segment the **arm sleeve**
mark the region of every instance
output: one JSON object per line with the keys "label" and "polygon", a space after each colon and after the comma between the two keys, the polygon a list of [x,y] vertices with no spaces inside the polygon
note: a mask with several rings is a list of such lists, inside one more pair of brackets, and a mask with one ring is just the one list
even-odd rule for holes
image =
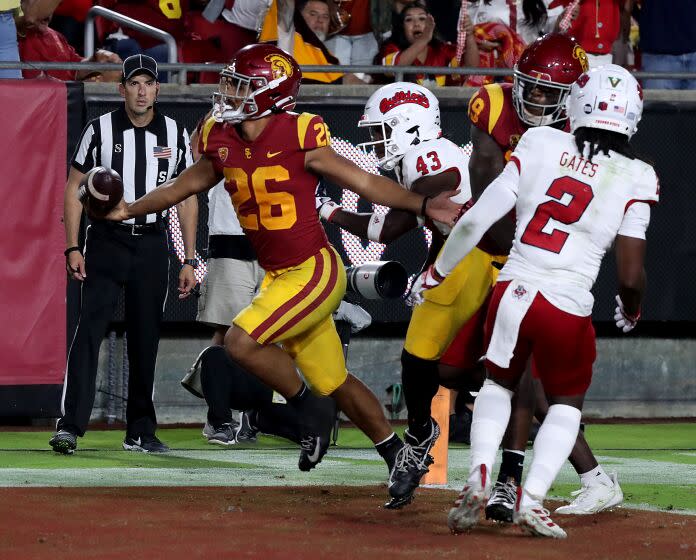
{"label": "arm sleeve", "polygon": [[625,213],[620,227],[617,233],[619,235],[641,239],[645,239],[647,229],[650,219],[650,205],[645,202],[635,202],[629,206]]}
{"label": "arm sleeve", "polygon": [[177,148],[179,155],[179,159],[176,170],[176,175],[178,175],[193,163],[189,136],[186,129],[182,127],[182,132],[179,137],[177,144]]}
{"label": "arm sleeve", "polygon": [[448,238],[435,263],[436,271],[444,276],[448,275],[457,265],[475,246],[492,225],[507,214],[515,205],[517,198],[517,189],[519,181],[519,172],[517,166],[510,161],[499,176],[485,190],[477,202],[462,216],[454,227]]}
{"label": "arm sleeve", "polygon": [[84,173],[89,170],[98,165],[100,157],[98,148],[99,140],[98,128],[93,120],[83,131],[81,137],[72,159],[71,166]]}

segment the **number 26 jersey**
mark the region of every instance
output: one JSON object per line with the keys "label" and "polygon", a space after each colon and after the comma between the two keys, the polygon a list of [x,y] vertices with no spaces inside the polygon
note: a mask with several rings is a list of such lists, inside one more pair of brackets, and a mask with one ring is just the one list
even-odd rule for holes
{"label": "number 26 jersey", "polygon": [[284,112],[273,116],[257,139],[250,143],[240,137],[234,126],[209,119],[204,125],[200,134],[199,151],[211,160],[216,171],[224,175],[226,189],[230,195],[241,226],[256,251],[260,265],[268,272],[298,265],[329,245],[325,232],[319,221],[315,201],[315,192],[319,179],[315,174],[305,169],[305,152],[331,144],[328,128],[319,115]]}

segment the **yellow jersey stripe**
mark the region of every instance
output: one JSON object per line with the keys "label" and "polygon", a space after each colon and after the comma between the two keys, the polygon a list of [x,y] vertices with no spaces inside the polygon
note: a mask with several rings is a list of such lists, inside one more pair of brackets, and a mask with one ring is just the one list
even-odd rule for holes
{"label": "yellow jersey stripe", "polygon": [[[309,282],[315,272],[320,275],[319,280],[314,288],[294,306],[289,309],[262,333],[258,336],[257,341],[262,344],[273,338],[278,331],[285,325],[299,316],[303,319],[304,312],[322,293],[327,286],[331,278],[332,261],[331,256],[327,249],[321,249],[322,262],[321,267],[321,271],[315,271],[315,269],[307,269],[307,281]],[[318,264],[315,259],[315,265]],[[296,296],[291,296],[289,299]]]}
{"label": "yellow jersey stripe", "polygon": [[305,139],[308,127],[311,121],[316,115],[309,113],[301,113],[298,118],[297,123],[298,138],[299,144],[301,149],[304,150],[305,144]]}
{"label": "yellow jersey stripe", "polygon": [[205,152],[207,149],[207,143],[209,134],[212,128],[216,122],[212,115],[204,124],[201,132],[201,136],[203,144],[203,151]]}
{"label": "yellow jersey stripe", "polygon": [[489,84],[484,86],[489,96],[490,106],[488,126],[488,131],[490,135],[502,112],[504,100],[503,90],[499,84]]}

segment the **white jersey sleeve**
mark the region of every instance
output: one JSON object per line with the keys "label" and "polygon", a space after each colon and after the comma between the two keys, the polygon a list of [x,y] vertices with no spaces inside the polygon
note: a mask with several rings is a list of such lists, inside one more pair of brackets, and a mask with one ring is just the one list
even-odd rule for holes
{"label": "white jersey sleeve", "polygon": [[[468,168],[469,156],[459,147],[449,140],[444,138],[424,142],[414,147],[406,153],[401,162],[401,169],[400,178],[402,186],[410,190],[415,182],[423,177],[433,176],[448,172],[456,172],[459,178],[457,188],[461,191],[451,200],[460,204],[465,204],[472,199]],[[448,235],[451,229],[448,225],[438,222],[434,223],[443,235]]]}

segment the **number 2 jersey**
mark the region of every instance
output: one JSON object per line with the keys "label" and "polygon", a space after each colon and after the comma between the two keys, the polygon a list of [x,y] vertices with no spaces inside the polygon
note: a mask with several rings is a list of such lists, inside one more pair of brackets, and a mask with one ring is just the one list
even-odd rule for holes
{"label": "number 2 jersey", "polygon": [[573,315],[586,316],[591,314],[594,300],[590,291],[597,277],[604,254],[611,247],[617,234],[643,238],[647,224],[637,228],[625,216],[633,204],[642,202],[651,205],[659,201],[658,179],[652,166],[640,160],[627,158],[614,152],[609,157],[603,153],[594,155],[591,162],[577,151],[574,135],[549,127],[539,127],[528,130],[519,142],[508,165],[515,165],[519,172],[516,207],[517,224],[515,237],[508,261],[500,273],[498,280],[525,280],[536,286],[553,305]]}
{"label": "number 2 jersey", "polygon": [[305,153],[310,150],[330,145],[329,130],[321,117],[307,113],[284,112],[273,116],[257,139],[250,143],[240,137],[233,125],[209,119],[202,128],[199,141],[199,151],[211,160],[216,171],[225,176],[225,188],[229,193],[240,223],[256,252],[260,264],[267,272],[298,265],[330,245],[319,221],[314,197],[319,177],[305,169]]}

